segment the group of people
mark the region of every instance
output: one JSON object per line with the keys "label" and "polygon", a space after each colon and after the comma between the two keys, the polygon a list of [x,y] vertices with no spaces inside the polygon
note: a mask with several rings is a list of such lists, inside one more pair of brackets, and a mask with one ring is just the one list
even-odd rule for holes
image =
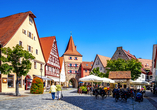
{"label": "group of people", "polygon": [[62,96],[62,87],[58,82],[55,87],[54,83],[53,82],[50,88],[50,91],[49,92],[51,93],[53,101],[55,98],[55,94],[57,91],[57,99],[60,100]]}
{"label": "group of people", "polygon": [[[94,84],[92,88],[92,86],[88,84],[86,87],[87,87],[87,94],[89,94],[93,93],[93,90],[101,88],[100,89],[106,90],[104,91],[107,92],[108,96],[110,94],[110,90],[109,86],[101,86],[96,84],[95,86]],[[82,94],[82,90],[80,85],[79,87],[79,92],[78,90],[79,94]]]}

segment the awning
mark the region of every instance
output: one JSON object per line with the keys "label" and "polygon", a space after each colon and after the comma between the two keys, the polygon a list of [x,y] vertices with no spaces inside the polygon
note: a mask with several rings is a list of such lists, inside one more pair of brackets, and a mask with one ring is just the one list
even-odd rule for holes
{"label": "awning", "polygon": [[59,78],[54,77],[50,76],[46,76],[52,80],[56,81],[54,82],[59,82]]}
{"label": "awning", "polygon": [[34,75],[42,79],[45,80],[53,80],[44,76],[43,75],[42,78],[40,77],[42,76],[37,75]]}

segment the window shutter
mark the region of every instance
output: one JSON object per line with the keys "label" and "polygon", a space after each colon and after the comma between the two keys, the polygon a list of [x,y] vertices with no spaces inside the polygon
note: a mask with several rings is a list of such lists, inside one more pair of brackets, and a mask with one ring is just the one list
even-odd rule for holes
{"label": "window shutter", "polygon": [[33,38],[33,33],[32,35],[32,40]]}
{"label": "window shutter", "polygon": [[31,47],[31,51],[33,54],[33,47]]}
{"label": "window shutter", "polygon": [[69,68],[69,64],[68,62],[68,66]]}
{"label": "window shutter", "polygon": [[27,35],[29,38],[29,31],[27,31]]}
{"label": "window shutter", "polygon": [[29,45],[27,45],[27,51],[29,51]]}
{"label": "window shutter", "polygon": [[78,68],[78,63],[77,66]]}
{"label": "window shutter", "polygon": [[68,72],[69,73],[70,73],[69,69]]}
{"label": "window shutter", "polygon": [[22,29],[22,33],[24,33],[24,29]]}

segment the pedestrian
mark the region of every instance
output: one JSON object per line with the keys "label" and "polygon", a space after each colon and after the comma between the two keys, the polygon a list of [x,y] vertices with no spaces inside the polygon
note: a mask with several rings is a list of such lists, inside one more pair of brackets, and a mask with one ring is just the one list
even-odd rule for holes
{"label": "pedestrian", "polygon": [[53,82],[50,88],[50,92],[52,96],[53,101],[55,98],[55,93],[57,88],[54,84]]}
{"label": "pedestrian", "polygon": [[56,92],[57,90],[57,99],[60,100],[61,96],[61,92],[62,88],[60,84],[58,82],[56,86],[57,87]]}
{"label": "pedestrian", "polygon": [[108,98],[109,96],[110,89],[108,85],[107,89],[108,93]]}
{"label": "pedestrian", "polygon": [[82,95],[82,86],[80,86],[79,89],[79,95],[81,93]]}

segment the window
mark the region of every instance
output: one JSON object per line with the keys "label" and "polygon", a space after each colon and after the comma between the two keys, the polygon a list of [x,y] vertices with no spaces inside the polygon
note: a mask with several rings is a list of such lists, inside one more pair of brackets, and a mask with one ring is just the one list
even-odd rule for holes
{"label": "window", "polygon": [[35,61],[34,64],[34,69],[37,69],[37,65]]}
{"label": "window", "polygon": [[32,52],[31,51],[31,46],[28,46],[28,51]]}
{"label": "window", "polygon": [[87,73],[87,70],[84,71]]}
{"label": "window", "polygon": [[76,56],[75,59],[76,60],[78,60]]}
{"label": "window", "polygon": [[72,60],[72,57],[69,57],[69,60]]}
{"label": "window", "polygon": [[22,41],[19,41],[19,45],[22,46]]}
{"label": "window", "polygon": [[31,37],[31,32],[29,32],[28,37],[32,38]]}
{"label": "window", "polygon": [[70,64],[70,67],[72,67],[72,64]]}
{"label": "window", "polygon": [[29,19],[29,23],[33,23],[33,20],[30,16]]}
{"label": "window", "polygon": [[38,56],[38,50],[36,48],[36,53]]}
{"label": "window", "polygon": [[144,79],[144,75],[142,75],[142,79]]}
{"label": "window", "polygon": [[100,70],[102,70],[102,67],[100,67]]}
{"label": "window", "polygon": [[18,76],[19,86],[20,87],[22,87],[22,76],[20,76],[19,78]]}
{"label": "window", "polygon": [[53,66],[51,69],[51,72],[53,72]]}
{"label": "window", "polygon": [[92,67],[92,64],[91,65]]}
{"label": "window", "polygon": [[85,65],[88,66],[88,64]]}
{"label": "window", "polygon": [[26,35],[26,30],[22,29],[22,33]]}
{"label": "window", "polygon": [[77,71],[74,72],[77,73]]}
{"label": "window", "polygon": [[8,88],[14,87],[14,75],[8,75]]}
{"label": "window", "polygon": [[99,66],[99,62],[98,60],[98,64]]}
{"label": "window", "polygon": [[152,76],[150,76],[150,79],[152,79]]}
{"label": "window", "polygon": [[35,37],[34,35],[34,39],[35,41]]}
{"label": "window", "polygon": [[72,70],[70,70],[70,73],[72,73]]}
{"label": "window", "polygon": [[77,67],[77,64],[75,64],[75,67]]}
{"label": "window", "polygon": [[48,70],[48,66],[46,66],[46,70]]}

